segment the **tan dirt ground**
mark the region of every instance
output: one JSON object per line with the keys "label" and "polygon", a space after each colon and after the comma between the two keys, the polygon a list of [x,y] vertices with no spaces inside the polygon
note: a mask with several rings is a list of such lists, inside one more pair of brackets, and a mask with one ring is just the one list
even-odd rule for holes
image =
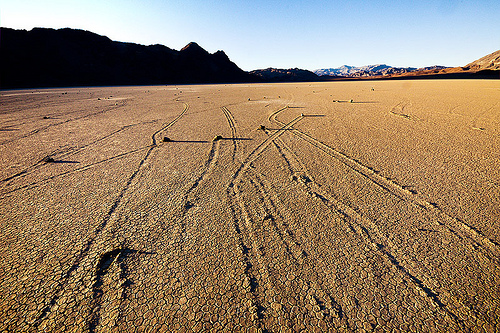
{"label": "tan dirt ground", "polygon": [[[492,332],[500,330],[500,81],[433,81],[421,80],[276,84],[80,88],[0,92],[0,331],[37,332],[137,332],[202,331],[357,331],[455,331]],[[54,159],[53,164],[42,161],[47,155]]]}

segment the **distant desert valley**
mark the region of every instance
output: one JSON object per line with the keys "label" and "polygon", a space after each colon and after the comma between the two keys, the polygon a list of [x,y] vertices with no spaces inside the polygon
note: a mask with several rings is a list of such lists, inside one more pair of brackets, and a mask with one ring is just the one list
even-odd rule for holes
{"label": "distant desert valley", "polygon": [[[221,50],[211,55],[194,42],[177,52],[166,47],[116,43],[91,33],[67,30],[19,32],[2,30],[3,43],[12,47],[2,49],[2,84],[0,101],[0,332],[15,332],[496,332],[500,331],[500,111],[500,50],[460,68],[436,68],[394,72],[386,67],[329,69],[336,77],[317,79],[317,73],[299,69],[267,69],[251,73],[240,70]],[[55,70],[51,65],[54,46],[65,44],[56,54],[73,54],[79,59]],[[86,40],[116,57],[113,63],[84,46]],[[52,42],[40,43],[38,51],[23,53],[43,33],[51,34]],[[144,58],[152,63],[169,58],[157,70],[140,67]],[[16,74],[16,69],[34,55],[33,62]],[[23,38],[33,38],[20,49],[14,45]]]}

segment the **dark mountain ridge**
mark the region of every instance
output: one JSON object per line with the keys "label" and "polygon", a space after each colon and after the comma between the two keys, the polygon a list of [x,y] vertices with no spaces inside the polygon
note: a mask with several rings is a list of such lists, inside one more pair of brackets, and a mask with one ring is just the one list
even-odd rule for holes
{"label": "dark mountain ridge", "polygon": [[302,82],[319,81],[320,77],[314,73],[310,71],[302,69],[296,68],[286,69],[270,68],[265,69],[260,69],[252,71],[249,73],[261,78],[263,80],[269,82]]}
{"label": "dark mountain ridge", "polygon": [[30,31],[0,28],[0,88],[11,88],[107,85],[133,85],[183,83],[217,83],[254,82],[256,78],[242,70],[228,58],[222,50],[211,54],[195,43],[191,43],[179,51],[174,50],[162,45],[144,45],[113,41],[106,37],[91,32],[66,28],[62,29],[35,28]]}

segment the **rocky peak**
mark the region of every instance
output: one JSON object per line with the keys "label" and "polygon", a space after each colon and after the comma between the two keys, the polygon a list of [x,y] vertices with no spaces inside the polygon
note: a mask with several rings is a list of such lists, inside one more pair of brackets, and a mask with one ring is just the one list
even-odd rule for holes
{"label": "rocky peak", "polygon": [[209,53],[195,42],[191,42],[188,44],[180,50],[181,52],[198,53],[198,54],[201,53],[207,54]]}

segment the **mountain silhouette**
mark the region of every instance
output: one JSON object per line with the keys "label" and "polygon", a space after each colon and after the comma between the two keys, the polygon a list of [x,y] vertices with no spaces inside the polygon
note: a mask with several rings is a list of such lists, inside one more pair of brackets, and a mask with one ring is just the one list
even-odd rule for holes
{"label": "mountain silhouette", "polygon": [[310,71],[302,69],[296,68],[286,69],[270,68],[265,69],[260,69],[249,72],[267,82],[306,82],[319,81],[320,77],[314,73]]}
{"label": "mountain silhouette", "polygon": [[0,88],[13,88],[80,86],[113,85],[133,85],[185,83],[218,83],[255,82],[257,78],[242,70],[228,58],[222,50],[211,54],[194,42],[190,43],[179,52],[162,45],[143,45],[113,41],[106,37],[91,32],[66,28],[62,29],[35,28],[30,31],[0,28]]}

